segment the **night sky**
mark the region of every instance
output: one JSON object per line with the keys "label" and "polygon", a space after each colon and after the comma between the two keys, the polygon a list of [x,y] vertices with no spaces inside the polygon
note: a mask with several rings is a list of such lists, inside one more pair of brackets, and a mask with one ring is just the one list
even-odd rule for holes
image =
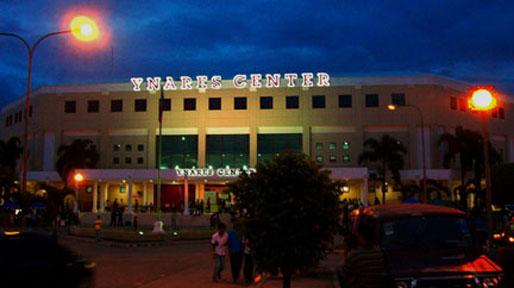
{"label": "night sky", "polygon": [[[150,1],[147,5],[140,1],[30,1],[0,0],[0,32],[16,32],[32,42],[44,33],[65,29],[65,17],[75,13],[90,13],[101,19],[101,29],[104,33],[103,42],[93,45],[79,44],[69,35],[44,41],[36,52],[33,70],[33,88],[45,84],[112,82],[128,82],[131,76],[188,76],[221,74],[225,79],[239,73],[329,72],[332,76],[381,75],[438,74],[476,83],[496,85],[499,90],[514,95],[514,1],[455,1],[411,1],[341,1]],[[0,37],[0,106],[25,94],[26,52],[21,44],[13,39]]]}

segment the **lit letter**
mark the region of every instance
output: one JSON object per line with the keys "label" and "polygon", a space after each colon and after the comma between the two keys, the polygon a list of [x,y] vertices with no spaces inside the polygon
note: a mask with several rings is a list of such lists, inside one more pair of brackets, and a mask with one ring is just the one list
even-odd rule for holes
{"label": "lit letter", "polygon": [[172,90],[176,90],[177,88],[172,77],[168,76],[166,78],[165,86],[164,84],[163,90],[167,91]]}
{"label": "lit letter", "polygon": [[312,80],[313,80],[314,76],[313,73],[302,73],[302,87],[313,87],[314,84]]}
{"label": "lit letter", "polygon": [[216,75],[211,77],[211,88],[214,89],[218,89],[222,88],[222,77],[218,75]]}
{"label": "lit letter", "polygon": [[250,75],[251,79],[250,87],[253,88],[260,88],[262,87],[261,78],[262,80],[262,75],[260,74],[252,74]]}
{"label": "lit letter", "polygon": [[155,91],[160,90],[160,86],[161,78],[159,77],[147,77],[147,87],[146,87],[148,91]]}
{"label": "lit letter", "polygon": [[181,89],[184,90],[191,90],[192,88],[192,78],[188,76],[181,76]]}
{"label": "lit letter", "polygon": [[267,88],[271,88],[275,87],[276,88],[280,87],[280,78],[281,78],[280,74],[266,74],[266,86]]}
{"label": "lit letter", "polygon": [[295,84],[298,77],[298,74],[294,73],[287,73],[283,75],[287,80],[287,86],[291,88],[295,87]]}
{"label": "lit letter", "polygon": [[330,86],[329,80],[330,82],[330,77],[328,74],[328,73],[323,72],[319,72],[318,74],[317,72],[318,81],[317,86],[320,87],[326,87]]}
{"label": "lit letter", "polygon": [[133,91],[140,91],[141,89],[140,87],[143,81],[143,78],[141,77],[133,77],[132,76],[131,81],[133,85]]}
{"label": "lit letter", "polygon": [[197,88],[200,89],[207,89],[208,87],[207,83],[208,79],[208,77],[204,75],[200,75],[196,77],[197,81]]}
{"label": "lit letter", "polygon": [[247,84],[246,79],[246,75],[240,74],[236,75],[235,75],[233,79],[233,86],[238,89],[242,89],[246,87]]}

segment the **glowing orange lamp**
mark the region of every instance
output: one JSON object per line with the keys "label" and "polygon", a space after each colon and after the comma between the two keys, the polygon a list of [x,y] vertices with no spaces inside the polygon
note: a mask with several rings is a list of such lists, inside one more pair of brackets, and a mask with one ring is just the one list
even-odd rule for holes
{"label": "glowing orange lamp", "polygon": [[74,37],[80,41],[86,42],[90,42],[98,38],[99,34],[99,30],[97,25],[94,20],[88,17],[84,16],[77,16],[72,19],[70,26],[70,30]]}
{"label": "glowing orange lamp", "polygon": [[470,92],[470,96],[468,100],[468,104],[470,109],[474,111],[489,111],[494,109],[497,107],[498,103],[497,97],[494,94],[494,89],[491,87],[474,87]]}

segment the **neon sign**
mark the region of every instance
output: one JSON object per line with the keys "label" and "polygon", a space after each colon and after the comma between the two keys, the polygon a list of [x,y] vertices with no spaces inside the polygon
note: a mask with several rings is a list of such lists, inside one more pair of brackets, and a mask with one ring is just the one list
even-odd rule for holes
{"label": "neon sign", "polygon": [[253,168],[242,169],[238,168],[216,168],[218,169],[210,168],[175,168],[175,171],[178,177],[208,177],[212,176],[225,177],[237,177],[243,173],[251,174],[257,171]]}
{"label": "neon sign", "polygon": [[[301,74],[294,73],[276,74],[252,74],[248,75],[244,74],[238,74],[233,77],[231,81],[232,88],[241,89],[250,88],[254,89],[265,88],[278,88],[285,87],[289,88],[300,87],[304,88],[313,87],[326,87],[330,86],[330,77],[328,73],[323,72],[319,72],[315,74],[310,72],[299,73]],[[161,86],[164,91],[176,90],[209,89],[217,89],[228,88],[223,86],[223,78],[219,75],[215,75],[211,77],[204,75],[195,76],[195,82],[191,76],[181,76],[176,80],[171,76],[166,76],[164,79],[160,77],[146,77],[146,82],[143,77],[132,77],[130,80],[133,86],[133,91],[142,91],[144,81],[147,91],[156,91],[161,90]]]}

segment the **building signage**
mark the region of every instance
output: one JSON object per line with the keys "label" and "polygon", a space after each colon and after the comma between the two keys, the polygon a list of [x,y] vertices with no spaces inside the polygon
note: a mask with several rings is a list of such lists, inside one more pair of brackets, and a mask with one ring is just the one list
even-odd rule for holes
{"label": "building signage", "polygon": [[[237,74],[231,80],[232,87],[238,89],[251,88],[255,89],[262,88],[273,88],[288,87],[286,88],[302,87],[306,88],[311,87],[326,87],[330,86],[330,77],[328,73],[322,72],[315,73],[307,72],[302,73],[268,74]],[[200,75],[195,77],[185,76],[181,76],[176,79],[171,76],[166,76],[164,79],[160,77],[146,77],[146,82],[144,77],[133,77],[130,79],[133,86],[133,91],[142,91],[145,81],[146,91],[156,91],[161,90],[161,85],[163,91],[178,90],[189,90],[196,89],[200,90],[207,89],[215,89],[228,88],[223,86],[223,78],[219,75],[215,75],[211,77],[204,75]]]}
{"label": "building signage", "polygon": [[188,168],[190,169],[184,168],[175,168],[175,171],[179,177],[207,177],[211,176],[226,177],[237,177],[243,173],[251,174],[257,171],[253,168],[242,169],[238,168],[216,168],[218,169],[210,168]]}

